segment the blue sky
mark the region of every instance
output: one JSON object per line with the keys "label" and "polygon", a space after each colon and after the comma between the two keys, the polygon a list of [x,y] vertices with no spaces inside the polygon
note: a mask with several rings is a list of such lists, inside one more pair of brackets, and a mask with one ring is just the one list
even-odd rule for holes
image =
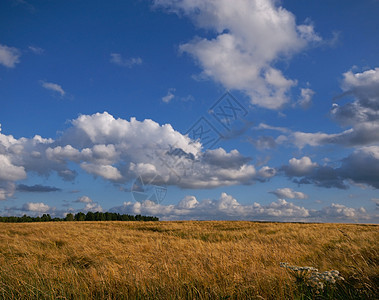
{"label": "blue sky", "polygon": [[212,1],[166,0],[144,1],[60,1],[5,0],[0,4],[0,215],[38,215],[44,213],[61,216],[69,212],[107,210],[133,214],[156,215],[165,220],[188,219],[233,219],[256,220],[378,223],[379,190],[379,19],[379,2],[374,0],[356,1]]}

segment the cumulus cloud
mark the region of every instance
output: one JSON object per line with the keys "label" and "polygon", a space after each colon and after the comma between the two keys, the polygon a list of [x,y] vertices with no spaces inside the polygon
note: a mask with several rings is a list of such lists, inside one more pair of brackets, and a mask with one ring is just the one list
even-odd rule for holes
{"label": "cumulus cloud", "polygon": [[82,196],[73,202],[80,203],[85,203],[85,206],[79,211],[89,212],[87,211],[96,212],[101,212],[104,210],[98,202],[94,202],[90,197],[86,196]]}
{"label": "cumulus cloud", "polygon": [[196,198],[195,196],[186,196],[178,203],[177,208],[180,209],[192,209],[199,205],[199,203]]}
{"label": "cumulus cloud", "polygon": [[168,91],[166,96],[162,97],[162,101],[165,103],[169,103],[175,96],[173,93],[177,90],[174,88],[170,88]]}
{"label": "cumulus cloud", "polygon": [[289,161],[289,164],[281,168],[288,177],[300,177],[293,180],[294,182],[301,184],[314,184],[318,186],[330,188],[333,187],[344,189],[348,188],[347,182],[350,181],[356,184],[362,184],[379,189],[379,146],[369,146],[359,148],[345,158],[341,159],[339,167],[333,167],[326,165],[321,166],[311,161],[307,156],[299,160],[294,158]]}
{"label": "cumulus cloud", "polygon": [[[350,97],[354,100],[341,105],[333,103],[330,113],[331,117],[342,125],[352,127],[338,133],[310,132],[295,131],[285,128],[272,126],[262,123],[253,129],[258,130],[267,130],[276,131],[282,133],[277,137],[265,136],[253,141],[253,144],[258,148],[266,148],[273,147],[277,145],[293,145],[301,149],[307,146],[314,147],[329,145],[339,145],[347,147],[351,147],[377,145],[379,142],[379,68],[375,68],[359,73],[354,73],[351,70],[343,74],[343,80],[340,88],[345,92],[334,99],[337,101],[342,98],[346,98]],[[306,104],[314,92],[309,89],[302,89],[302,100]]]}
{"label": "cumulus cloud", "polygon": [[111,53],[110,56],[110,62],[119,66],[128,67],[130,68],[135,65],[139,65],[142,64],[142,60],[140,57],[132,58],[134,57],[130,58],[127,59],[122,57],[122,55],[118,53]]}
{"label": "cumulus cloud", "polygon": [[344,93],[336,98],[339,99],[348,96],[353,96],[354,101],[341,106],[335,104],[331,112],[332,116],[343,125],[353,125],[365,122],[375,121],[375,122],[379,121],[379,68],[375,68],[359,73],[354,73],[351,70],[343,74],[342,88]]}
{"label": "cumulus cloud", "polygon": [[289,177],[296,176],[302,176],[306,175],[310,173],[318,166],[317,163],[312,162],[310,158],[306,156],[303,157],[299,159],[293,158],[289,160],[289,164],[287,165],[282,167],[282,168]]}
{"label": "cumulus cloud", "polygon": [[297,206],[282,199],[267,205],[262,205],[256,202],[249,205],[242,205],[233,197],[223,192],[219,199],[206,199],[199,201],[193,196],[187,196],[180,201],[177,205],[167,205],[157,204],[151,201],[138,202],[134,203],[130,202],[125,202],[122,206],[113,208],[110,210],[130,214],[135,214],[156,215],[165,220],[176,219],[216,220],[275,220],[279,219],[284,220],[298,220],[303,219],[309,216],[309,211],[303,207]]}
{"label": "cumulus cloud", "polygon": [[215,37],[211,38],[196,37],[190,42],[180,45],[180,51],[191,55],[198,63],[202,70],[200,77],[209,78],[220,83],[228,89],[235,89],[243,91],[249,96],[253,104],[272,109],[278,109],[289,101],[288,93],[291,87],[297,84],[296,80],[289,79],[278,69],[273,66],[277,60],[290,57],[304,49],[307,45],[320,42],[322,38],[315,33],[313,25],[309,23],[297,25],[294,14],[279,6],[277,1],[265,0],[250,1],[246,0],[228,1],[218,1],[214,0],[200,1],[185,0],[181,1],[167,0],[155,0],[155,6],[164,8],[168,11],[189,17],[199,28],[210,29],[215,33]]}
{"label": "cumulus cloud", "polygon": [[367,220],[370,218],[366,211],[363,207],[357,208],[351,208],[341,204],[332,203],[330,206],[325,207],[318,211],[313,212],[313,218],[319,218],[323,220],[331,219],[335,221],[342,221],[350,219],[358,222],[360,220],[362,221]]}
{"label": "cumulus cloud", "polygon": [[[107,113],[98,113],[90,116],[84,115],[72,121],[73,126],[62,137],[62,142],[69,144],[78,151],[70,149],[69,153],[62,155],[62,149],[48,151],[58,154],[61,161],[65,157],[72,157],[76,160],[82,160],[80,166],[89,173],[111,180],[120,182],[132,179],[140,176],[145,177],[144,181],[159,174],[159,180],[163,180],[165,184],[173,184],[187,188],[206,188],[243,183],[250,184],[257,180],[262,178],[252,165],[248,164],[250,159],[242,156],[236,149],[228,153],[223,149],[207,150],[203,152],[201,144],[176,131],[168,124],[160,125],[151,120],[138,121],[133,118],[129,121],[115,118]],[[265,179],[270,177],[265,174]]]}
{"label": "cumulus cloud", "polygon": [[88,172],[90,174],[101,176],[102,178],[111,180],[116,181],[123,178],[120,172],[116,167],[109,165],[102,165],[87,163],[83,163],[79,166],[81,166],[81,168]]}
{"label": "cumulus cloud", "polygon": [[26,178],[26,173],[24,167],[20,166],[15,166],[11,161],[9,157],[2,154],[0,154],[0,181],[13,181],[20,180]]}
{"label": "cumulus cloud", "polygon": [[333,203],[329,206],[324,207],[319,210],[310,210],[287,201],[283,199],[279,199],[271,203],[265,205],[255,202],[251,204],[241,204],[232,196],[222,192],[218,199],[205,199],[198,201],[195,196],[185,196],[178,204],[164,205],[155,203],[151,201],[137,202],[126,202],[121,206],[112,208],[111,211],[129,214],[133,214],[154,215],[159,217],[163,220],[243,220],[279,221],[322,222],[376,222],[376,216],[368,214],[364,208],[352,208],[339,204]]}
{"label": "cumulus cloud", "polygon": [[74,179],[75,171],[67,169],[65,162],[61,162],[56,160],[52,160],[47,157],[46,150],[56,142],[52,139],[45,139],[38,135],[37,135],[32,138],[22,138],[16,139],[11,135],[7,135],[0,132],[0,163],[2,167],[3,173],[0,172],[0,182],[8,180],[15,181],[26,178],[28,172],[32,172],[40,175],[47,176],[51,174],[51,172],[56,171],[63,179]]}
{"label": "cumulus cloud", "polygon": [[48,205],[41,202],[27,202],[29,203],[25,203],[22,207],[22,210],[25,211],[35,212],[40,213],[45,213],[50,211],[51,209]]}
{"label": "cumulus cloud", "polygon": [[55,207],[52,207],[45,203],[41,202],[28,202],[26,203],[25,203],[20,207],[15,206],[11,207],[5,207],[4,210],[5,215],[9,216],[22,215],[26,214],[32,216],[40,216],[43,214],[49,214],[52,216],[56,216],[61,215],[64,213],[62,211],[58,211]]}
{"label": "cumulus cloud", "polygon": [[[151,120],[137,121],[134,117],[129,120],[115,118],[107,112],[90,115],[82,115],[71,121],[71,126],[56,140],[43,138],[37,135],[31,139],[24,138],[16,139],[12,136],[0,133],[0,182],[14,182],[25,178],[28,172],[33,172],[39,175],[48,176],[55,171],[63,180],[73,180],[78,173],[74,170],[67,167],[74,164],[89,174],[117,184],[126,184],[136,178],[141,177],[143,181],[158,184],[174,185],[184,188],[213,188],[223,186],[241,184],[253,184],[257,181],[265,181],[276,175],[276,170],[268,166],[263,166],[258,170],[250,163],[251,158],[245,157],[236,150],[228,152],[221,148],[210,150],[204,150],[202,145],[199,141],[195,141],[173,129],[170,124],[161,125]],[[1,196],[12,193],[4,190]]]}
{"label": "cumulus cloud", "polygon": [[16,48],[12,47],[9,47],[5,45],[1,45],[0,43],[0,64],[8,68],[14,68],[16,64],[20,62],[19,57],[20,59],[21,53],[21,51]]}
{"label": "cumulus cloud", "polygon": [[292,199],[305,199],[309,197],[305,194],[301,192],[295,191],[290,188],[282,188],[269,192],[275,195],[279,198]]}
{"label": "cumulus cloud", "polygon": [[334,102],[330,113],[333,119],[345,126],[352,126],[351,128],[337,134],[315,133],[310,133],[294,132],[289,139],[297,146],[301,148],[307,145],[314,146],[334,144],[352,147],[357,146],[363,146],[374,145],[379,142],[379,68],[373,68],[360,73],[355,73],[351,70],[343,74],[343,78],[341,86],[344,93],[336,98],[337,102],[340,98],[352,97],[354,102],[348,102],[342,106]]}
{"label": "cumulus cloud", "polygon": [[40,81],[42,87],[48,90],[50,90],[56,93],[60,94],[60,96],[64,96],[65,94],[65,92],[62,87],[58,84],[44,81]]}
{"label": "cumulus cloud", "polygon": [[362,183],[373,187],[379,190],[379,146],[370,146],[368,147],[363,147],[356,150],[350,155],[342,160],[342,165],[337,171],[339,175],[343,178],[350,179],[357,183]]}
{"label": "cumulus cloud", "polygon": [[292,158],[289,162],[289,164],[281,167],[281,170],[284,171],[285,175],[293,179],[293,182],[300,184],[313,184],[317,186],[329,188],[333,187],[343,189],[347,189],[348,185],[344,182],[347,178],[343,176],[338,168],[334,168],[329,166],[321,166],[316,163],[312,162],[309,157],[304,157],[300,159]]}
{"label": "cumulus cloud", "polygon": [[83,197],[80,197],[76,200],[73,202],[86,203],[92,203],[93,201],[90,197],[86,196],[81,196]]}
{"label": "cumulus cloud", "polygon": [[86,212],[90,212],[88,211],[95,212],[102,212],[103,210],[103,209],[100,204],[96,202],[97,203],[87,203],[84,208],[83,210]]}

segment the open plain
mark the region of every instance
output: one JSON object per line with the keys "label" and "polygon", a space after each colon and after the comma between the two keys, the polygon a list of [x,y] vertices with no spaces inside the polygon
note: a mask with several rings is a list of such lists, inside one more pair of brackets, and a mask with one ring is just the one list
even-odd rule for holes
{"label": "open plain", "polygon": [[[331,224],[266,223],[231,221],[189,221],[161,222],[64,222],[0,224],[0,298],[7,299],[292,299],[296,298],[311,299],[334,298],[349,299],[373,299],[378,291],[379,265],[379,225]],[[291,265],[316,267],[319,271],[338,270],[344,280],[328,287],[328,291],[310,289],[286,269],[280,267],[280,262],[287,262]]]}

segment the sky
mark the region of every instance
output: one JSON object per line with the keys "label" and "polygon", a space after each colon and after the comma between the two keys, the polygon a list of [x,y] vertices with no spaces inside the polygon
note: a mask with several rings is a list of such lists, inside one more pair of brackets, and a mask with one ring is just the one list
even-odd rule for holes
{"label": "sky", "polygon": [[236,0],[209,0],[97,1],[3,0],[0,6],[0,216],[49,214],[61,218],[68,213],[102,211],[158,216],[162,220],[244,220],[321,222],[379,223],[379,17],[379,0],[354,1]]}

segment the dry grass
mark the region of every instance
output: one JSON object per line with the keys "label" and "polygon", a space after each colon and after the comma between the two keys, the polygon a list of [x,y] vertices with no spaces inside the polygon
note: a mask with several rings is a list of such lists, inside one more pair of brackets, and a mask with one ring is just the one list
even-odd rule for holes
{"label": "dry grass", "polygon": [[343,297],[368,299],[375,296],[378,291],[379,257],[378,253],[379,225],[307,224],[263,223],[218,221],[210,222],[68,222],[46,223],[0,224],[0,298],[7,299],[290,299],[298,297],[296,284],[284,268],[279,268],[280,261],[296,265],[317,267],[320,271],[338,269],[346,279]]}

